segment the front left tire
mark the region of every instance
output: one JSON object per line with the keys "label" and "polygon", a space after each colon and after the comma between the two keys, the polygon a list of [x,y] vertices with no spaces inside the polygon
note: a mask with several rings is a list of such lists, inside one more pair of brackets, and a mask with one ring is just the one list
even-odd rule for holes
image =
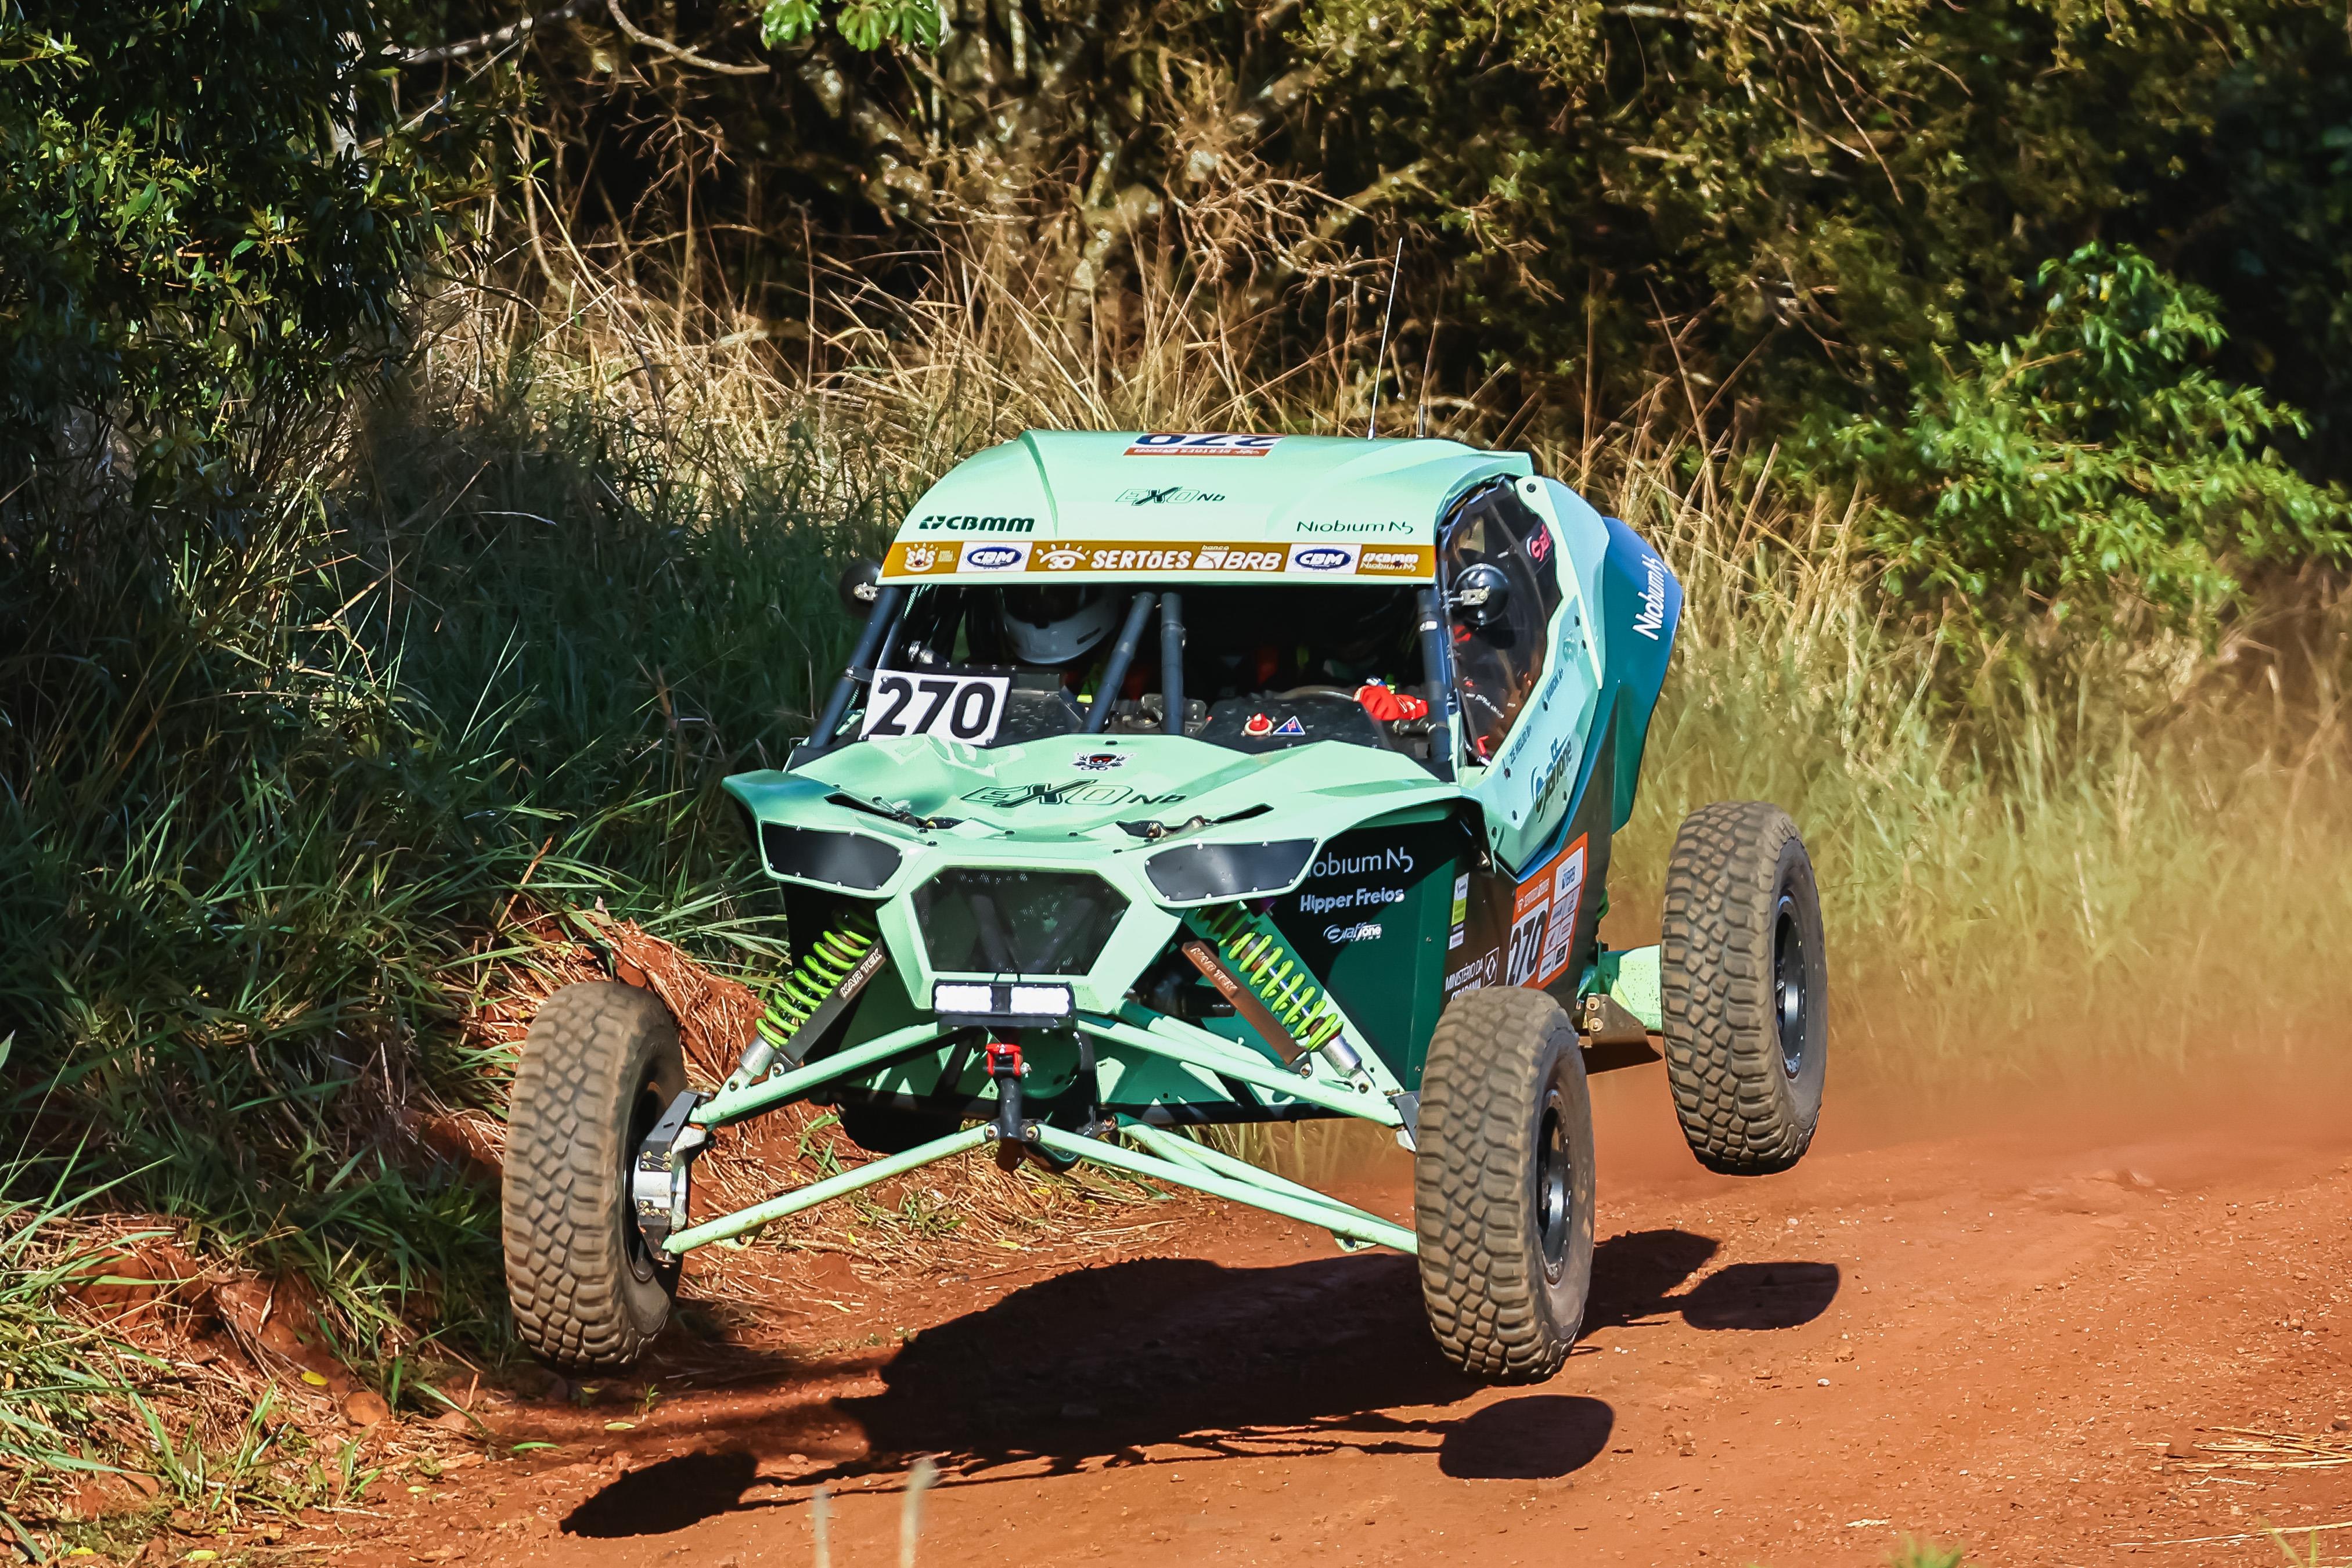
{"label": "front left tire", "polygon": [[548,998],[530,1028],[520,1056],[510,1101],[502,1198],[502,1239],[509,1298],[519,1335],[535,1353],[559,1366],[578,1370],[618,1368],[633,1363],[668,1321],[679,1272],[678,1263],[650,1249],[636,1225],[629,1197],[629,1164],[662,1113],[687,1086],[677,1028],[659,998],[644,990],[614,982],[568,985]]}

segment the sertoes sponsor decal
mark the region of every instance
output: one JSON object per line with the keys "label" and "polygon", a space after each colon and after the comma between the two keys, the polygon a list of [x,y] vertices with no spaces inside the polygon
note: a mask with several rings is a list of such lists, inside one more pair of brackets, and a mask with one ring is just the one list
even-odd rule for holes
{"label": "sertoes sponsor decal", "polygon": [[1139,434],[1125,451],[1125,455],[1241,457],[1259,457],[1268,455],[1278,443],[1280,436],[1215,433],[1161,433]]}
{"label": "sertoes sponsor decal", "polygon": [[1243,727],[1244,735],[1253,737],[1264,737],[1273,733],[1274,726],[1272,719],[1263,713],[1252,714],[1245,721]]}
{"label": "sertoes sponsor decal", "polygon": [[1026,564],[1032,548],[1030,544],[1024,541],[1018,543],[966,544],[963,548],[961,565],[963,570],[997,571],[1017,570]]}
{"label": "sertoes sponsor decal", "polygon": [[1120,754],[1111,752],[1083,753],[1074,759],[1072,766],[1082,771],[1097,773],[1109,772],[1124,766],[1128,759]]}
{"label": "sertoes sponsor decal", "polygon": [[1084,552],[1074,546],[1057,544],[1046,546],[1039,554],[1039,562],[1045,570],[1058,572],[1074,570],[1080,567],[1084,559]]}
{"label": "sertoes sponsor decal", "polygon": [[1301,722],[1295,715],[1286,718],[1274,729],[1273,734],[1278,737],[1304,737],[1306,731]]}

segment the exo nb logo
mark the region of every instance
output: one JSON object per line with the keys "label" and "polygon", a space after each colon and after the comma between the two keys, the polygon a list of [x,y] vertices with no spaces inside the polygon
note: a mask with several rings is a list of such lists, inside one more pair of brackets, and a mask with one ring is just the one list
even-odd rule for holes
{"label": "exo nb logo", "polygon": [[1168,486],[1158,488],[1132,488],[1120,492],[1116,498],[1117,503],[1139,507],[1153,505],[1180,505],[1202,502],[1223,502],[1228,497],[1222,494],[1203,492],[1181,486]]}
{"label": "exo nb logo", "polygon": [[1121,785],[1091,779],[1079,779],[1055,785],[1037,784],[988,787],[967,793],[961,799],[977,804],[1006,809],[1030,805],[1075,805],[1096,806],[1170,804],[1187,798],[1183,792],[1150,796]]}

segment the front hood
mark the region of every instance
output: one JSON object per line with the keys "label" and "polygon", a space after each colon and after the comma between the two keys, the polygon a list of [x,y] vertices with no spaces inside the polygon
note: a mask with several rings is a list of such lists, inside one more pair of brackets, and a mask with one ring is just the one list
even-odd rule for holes
{"label": "front hood", "polygon": [[1153,858],[1196,844],[1312,841],[1284,886],[1255,885],[1251,896],[1286,894],[1309,874],[1312,858],[1331,838],[1379,819],[1451,806],[1460,792],[1401,754],[1328,740],[1263,755],[1242,754],[1187,737],[1062,737],[983,750],[925,737],[855,743],[794,770],[738,774],[725,787],[750,810],[771,876],[877,901],[880,932],[906,977],[910,998],[927,998],[935,977],[914,894],[952,867],[1084,873],[1110,883],[1127,904],[1114,936],[1076,986],[1079,1007],[1098,1011],[1116,1008],[1135,977],[1177,931],[1180,909],[1202,895],[1164,896],[1151,875]]}
{"label": "front hood", "polygon": [[1253,838],[1304,833],[1321,838],[1369,816],[1454,795],[1454,789],[1401,754],[1337,742],[1322,742],[1255,756],[1171,736],[1065,737],[982,749],[924,737],[854,743],[790,773],[766,771],[736,776],[727,785],[761,820],[806,826],[842,826],[845,812],[859,826],[972,843],[1003,840],[1058,847],[1107,835],[1127,844],[1142,839],[1118,824],[1157,823],[1172,831],[1200,817],[1208,821],[1191,833],[1212,834],[1223,818]]}

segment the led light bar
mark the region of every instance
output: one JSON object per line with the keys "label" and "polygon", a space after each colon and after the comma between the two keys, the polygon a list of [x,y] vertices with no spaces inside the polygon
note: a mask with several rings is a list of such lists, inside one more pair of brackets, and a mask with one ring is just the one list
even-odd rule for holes
{"label": "led light bar", "polygon": [[957,1026],[973,1025],[1001,1027],[1049,1024],[1069,1019],[1074,1013],[1074,993],[1069,986],[1027,982],[989,982],[942,980],[934,983],[932,1008],[942,1022]]}

